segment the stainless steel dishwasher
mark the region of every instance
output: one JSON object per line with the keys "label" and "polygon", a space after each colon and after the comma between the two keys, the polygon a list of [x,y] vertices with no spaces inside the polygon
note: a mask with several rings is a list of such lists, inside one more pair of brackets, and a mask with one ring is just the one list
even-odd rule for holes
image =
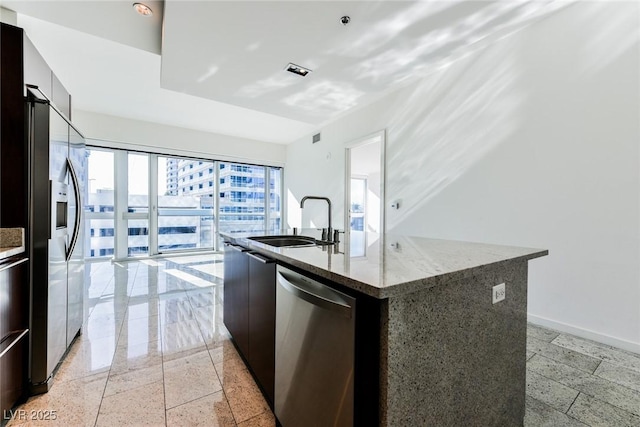
{"label": "stainless steel dishwasher", "polygon": [[275,414],[283,427],[308,426],[353,426],[353,402],[355,327],[355,299],[309,278],[278,265],[277,272],[276,305]]}

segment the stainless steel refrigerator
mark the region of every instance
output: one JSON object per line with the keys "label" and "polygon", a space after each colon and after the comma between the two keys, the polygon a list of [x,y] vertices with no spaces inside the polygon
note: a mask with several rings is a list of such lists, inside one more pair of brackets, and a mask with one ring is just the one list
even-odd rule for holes
{"label": "stainless steel refrigerator", "polygon": [[82,213],[84,204],[86,175],[86,156],[85,139],[64,115],[58,111],[36,87],[28,87],[25,103],[29,152],[29,224],[27,232],[31,260],[30,283],[31,296],[30,319],[30,355],[29,384],[32,395],[49,391],[55,370],[74,339],[80,332],[84,315],[84,231]]}

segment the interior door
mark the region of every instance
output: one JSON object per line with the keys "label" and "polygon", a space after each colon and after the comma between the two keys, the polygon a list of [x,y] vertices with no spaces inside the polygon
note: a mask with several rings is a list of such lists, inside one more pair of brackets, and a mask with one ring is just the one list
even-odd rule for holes
{"label": "interior door", "polygon": [[384,197],[385,175],[384,169],[385,161],[385,132],[381,131],[374,134],[347,144],[346,149],[345,203],[348,209],[346,219],[345,230],[349,230],[347,238],[349,242],[348,246],[350,258],[367,257],[367,247],[384,234]]}

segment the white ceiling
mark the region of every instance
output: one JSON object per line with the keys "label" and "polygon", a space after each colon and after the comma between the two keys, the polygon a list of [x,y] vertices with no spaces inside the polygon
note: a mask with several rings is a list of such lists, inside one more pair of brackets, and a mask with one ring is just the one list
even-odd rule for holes
{"label": "white ceiling", "polygon": [[[386,93],[421,76],[472,46],[477,46],[493,37],[520,28],[533,20],[563,6],[567,2],[534,0],[474,1],[367,1],[242,1],[192,1],[184,0],[146,1],[154,10],[153,18],[144,18],[134,12],[131,1],[19,1],[3,0],[2,6],[18,12],[18,21],[73,96],[74,108],[271,142],[288,143],[310,133],[349,110],[371,103]],[[289,61],[314,70],[306,78],[283,70]],[[351,23],[345,27],[339,22],[342,15],[351,16]]]}
{"label": "white ceiling", "polygon": [[157,54],[161,54],[162,27],[164,0],[144,0],[144,3],[151,7],[154,13],[151,17],[142,17],[133,12],[132,3],[136,0],[128,1],[80,1],[42,0],[38,1],[24,0],[2,0],[2,6],[16,12],[80,31]]}

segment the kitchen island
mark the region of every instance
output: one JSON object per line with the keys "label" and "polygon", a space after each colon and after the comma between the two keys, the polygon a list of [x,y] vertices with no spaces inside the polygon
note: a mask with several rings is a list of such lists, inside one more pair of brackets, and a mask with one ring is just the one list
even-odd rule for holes
{"label": "kitchen island", "polygon": [[[368,326],[357,326],[356,334],[376,333],[376,348],[366,350],[369,354],[356,359],[356,383],[359,361],[374,360],[376,365],[376,401],[368,402],[369,411],[379,408],[376,418],[381,426],[425,425],[444,426],[478,425],[522,426],[525,409],[525,388],[527,279],[528,261],[548,254],[545,250],[390,235],[368,235],[358,257],[352,257],[349,242],[331,246],[276,247],[250,239],[256,236],[274,234],[293,234],[289,231],[274,233],[229,233],[224,236],[226,241],[275,260],[279,264],[333,284],[337,290],[360,294],[365,301],[376,300],[378,320],[368,319]],[[494,287],[504,283],[504,299],[494,303]],[[365,388],[355,385],[356,405],[365,405],[358,393]],[[316,230],[301,230],[298,234],[319,237]]]}

